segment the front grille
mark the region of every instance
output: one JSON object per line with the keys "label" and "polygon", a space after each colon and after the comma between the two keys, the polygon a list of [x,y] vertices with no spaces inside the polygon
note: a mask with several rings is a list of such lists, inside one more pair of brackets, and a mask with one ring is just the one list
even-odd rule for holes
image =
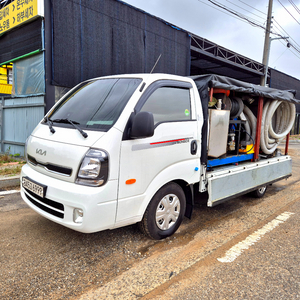
{"label": "front grille", "polygon": [[[64,205],[58,202],[45,198],[43,198],[33,193],[27,189],[25,189],[26,193],[25,194],[26,198],[33,204],[42,210],[50,214],[60,218],[63,219],[64,217]],[[38,201],[34,200],[37,199]]]}
{"label": "front grille", "polygon": [[28,161],[35,166],[39,166],[44,168],[49,171],[52,172],[62,175],[67,176],[71,176],[72,172],[72,169],[67,167],[59,166],[52,164],[48,163],[44,163],[38,162],[35,158],[30,155],[28,155]]}

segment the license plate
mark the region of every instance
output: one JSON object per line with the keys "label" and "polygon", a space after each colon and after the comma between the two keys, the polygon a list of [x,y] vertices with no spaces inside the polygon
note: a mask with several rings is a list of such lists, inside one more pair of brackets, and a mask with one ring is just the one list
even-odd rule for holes
{"label": "license plate", "polygon": [[22,177],[22,187],[41,197],[44,198],[46,193],[47,186],[43,185],[37,183],[32,180],[31,180],[27,177]]}

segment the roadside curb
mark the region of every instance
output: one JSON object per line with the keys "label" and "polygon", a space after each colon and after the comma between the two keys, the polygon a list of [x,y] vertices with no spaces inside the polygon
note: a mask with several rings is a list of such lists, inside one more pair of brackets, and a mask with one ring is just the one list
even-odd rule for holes
{"label": "roadside curb", "polygon": [[0,178],[0,189],[11,187],[19,186],[20,184],[20,175],[18,175],[16,176]]}

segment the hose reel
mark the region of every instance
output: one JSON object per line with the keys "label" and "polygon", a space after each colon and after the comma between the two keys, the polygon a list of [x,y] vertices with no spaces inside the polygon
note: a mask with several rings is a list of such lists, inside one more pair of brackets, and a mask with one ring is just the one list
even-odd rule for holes
{"label": "hose reel", "polygon": [[[275,151],[279,144],[291,130],[294,123],[294,118],[296,111],[294,103],[276,100],[268,100],[264,105],[262,118],[261,135],[260,143],[261,145],[261,150],[266,154],[271,154]],[[241,143],[245,145],[251,143],[251,140],[255,142],[257,119],[249,107],[244,104],[243,100],[248,100],[251,105],[251,103],[248,98],[242,100],[241,98],[237,97],[231,98],[227,97],[224,102],[227,110],[230,110],[230,118],[233,119],[239,118],[247,121],[244,125],[246,135],[244,139]]]}
{"label": "hose reel", "polygon": [[293,127],[294,122],[294,118],[296,111],[295,105],[292,103],[277,100],[273,101],[269,100],[269,101],[265,103],[263,110],[261,132],[261,138],[260,142],[262,151],[266,154],[271,154],[274,152],[281,140],[283,140]]}

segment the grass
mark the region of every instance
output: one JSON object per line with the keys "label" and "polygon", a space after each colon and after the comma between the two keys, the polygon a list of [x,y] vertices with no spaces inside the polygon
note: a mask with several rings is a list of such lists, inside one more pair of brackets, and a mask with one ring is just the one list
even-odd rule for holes
{"label": "grass", "polygon": [[21,155],[17,154],[13,155],[9,153],[9,150],[3,154],[0,154],[0,166],[7,163],[15,162],[24,163],[24,160],[19,156]]}
{"label": "grass", "polygon": [[0,154],[0,176],[14,176],[20,174],[22,166],[26,163],[20,156],[20,155],[10,155],[8,150],[6,153],[2,154]]}
{"label": "grass", "polygon": [[20,174],[22,166],[24,165],[24,162],[21,166],[19,163],[19,165],[12,167],[6,167],[2,169],[0,169],[0,176],[14,176]]}

